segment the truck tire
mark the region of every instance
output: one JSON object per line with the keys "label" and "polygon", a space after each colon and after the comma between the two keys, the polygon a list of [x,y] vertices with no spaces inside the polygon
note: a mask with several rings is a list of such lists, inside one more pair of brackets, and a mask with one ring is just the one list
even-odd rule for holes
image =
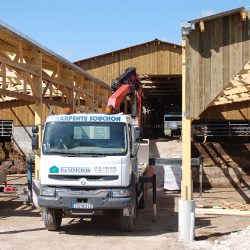
{"label": "truck tire", "polygon": [[120,215],[121,227],[122,231],[126,232],[130,232],[133,231],[135,225],[136,211],[135,206],[136,208],[135,204],[132,208],[131,206],[131,214],[128,216],[124,216],[123,214],[123,210],[121,210]]}
{"label": "truck tire", "polygon": [[42,212],[44,220],[44,224],[47,230],[50,231],[55,231],[59,229],[61,225],[62,219],[62,215],[60,209],[50,208],[43,208]]}

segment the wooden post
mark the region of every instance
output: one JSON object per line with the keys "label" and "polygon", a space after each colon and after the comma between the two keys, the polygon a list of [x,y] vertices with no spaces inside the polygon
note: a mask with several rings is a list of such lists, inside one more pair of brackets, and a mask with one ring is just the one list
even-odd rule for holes
{"label": "wooden post", "polygon": [[35,126],[36,124],[39,128],[38,137],[39,135],[39,148],[36,152],[35,159],[35,179],[37,179],[39,180],[41,176],[40,173],[40,156],[41,148],[42,130],[42,87],[42,54],[40,54],[41,58],[38,60],[37,64],[39,63],[41,67],[40,70],[40,76],[33,76],[33,83],[34,83],[37,95],[40,99],[40,102],[36,102],[35,105]]}
{"label": "wooden post", "polygon": [[183,37],[182,42],[182,183],[181,198],[179,201],[178,225],[179,237],[180,239],[189,240],[194,240],[195,236],[195,202],[193,199],[192,181],[191,168],[191,119],[187,119],[186,114],[186,69],[186,39],[188,38]]}
{"label": "wooden post", "polygon": [[182,50],[182,200],[192,200],[193,196],[192,191],[192,185],[191,164],[191,119],[187,119],[186,116],[186,62],[186,40],[184,37],[182,40],[183,49]]}

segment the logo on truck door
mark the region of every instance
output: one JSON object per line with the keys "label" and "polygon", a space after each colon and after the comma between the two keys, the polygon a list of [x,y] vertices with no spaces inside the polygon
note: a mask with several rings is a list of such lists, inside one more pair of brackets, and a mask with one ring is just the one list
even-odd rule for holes
{"label": "logo on truck door", "polygon": [[50,173],[59,173],[59,168],[55,167],[57,166],[52,166],[50,169]]}
{"label": "logo on truck door", "polygon": [[89,173],[91,172],[91,168],[89,167],[62,167],[59,169],[58,167],[54,166],[52,166],[49,170],[50,173],[55,173],[55,174],[60,172],[61,173]]}

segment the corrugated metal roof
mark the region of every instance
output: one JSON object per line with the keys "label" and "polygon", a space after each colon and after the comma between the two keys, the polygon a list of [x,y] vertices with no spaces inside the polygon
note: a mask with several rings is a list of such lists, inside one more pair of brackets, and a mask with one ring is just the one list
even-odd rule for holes
{"label": "corrugated metal roof", "polygon": [[200,22],[202,19],[205,23],[205,21],[209,21],[220,18],[221,17],[223,17],[238,13],[243,9],[245,9],[245,7],[241,7],[227,11],[212,15],[197,19],[189,21],[187,22],[189,23],[193,23]]}
{"label": "corrugated metal roof", "polygon": [[174,45],[175,47],[175,45],[181,47],[183,46],[174,43],[170,43],[162,40],[160,40],[156,38],[156,39],[150,41],[135,45],[127,47],[117,50],[109,52],[102,54],[87,58],[76,61],[74,63],[80,62],[82,61],[91,59],[96,58],[102,56],[103,56],[117,52],[128,49],[143,45],[146,45],[147,43],[158,42],[168,44]]}
{"label": "corrugated metal roof", "polygon": [[24,34],[12,27],[6,23],[0,20],[0,30],[2,30],[8,33],[15,38],[15,39],[24,41],[26,43],[33,48],[37,49],[48,56],[54,58],[61,63],[66,64],[70,69],[75,70],[79,73],[89,78],[95,82],[99,84],[108,89],[111,89],[110,86],[98,79],[69,61],[56,53],[50,50]]}

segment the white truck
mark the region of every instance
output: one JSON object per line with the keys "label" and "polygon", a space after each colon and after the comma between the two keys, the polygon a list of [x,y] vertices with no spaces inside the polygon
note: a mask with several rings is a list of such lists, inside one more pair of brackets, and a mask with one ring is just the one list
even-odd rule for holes
{"label": "white truck", "polygon": [[[62,216],[81,217],[92,215],[102,215],[108,210],[120,210],[121,225],[122,231],[131,231],[133,230],[138,207],[145,208],[145,182],[150,182],[156,178],[146,177],[149,159],[149,140],[140,140],[141,131],[138,125],[138,115],[113,114],[114,106],[108,102],[108,113],[81,113],[49,116],[45,122],[44,127],[40,157],[41,161],[41,185],[40,194],[38,197],[38,203],[41,208],[45,226],[49,230],[58,230],[61,224]],[[38,126],[33,127],[32,145],[33,149],[38,149]]]}

